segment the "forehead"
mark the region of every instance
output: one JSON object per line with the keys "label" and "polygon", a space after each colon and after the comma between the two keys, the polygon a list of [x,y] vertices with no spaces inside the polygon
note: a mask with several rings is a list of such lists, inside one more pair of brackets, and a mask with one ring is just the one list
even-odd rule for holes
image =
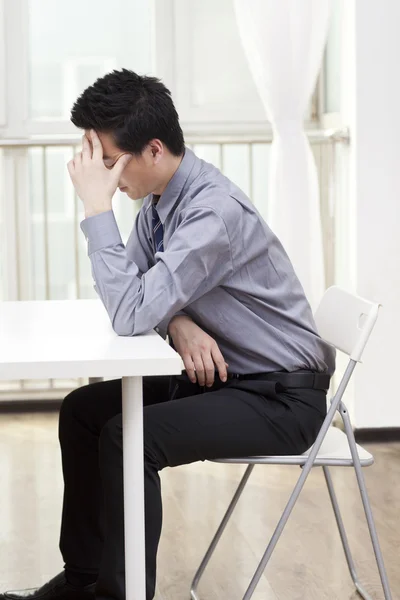
{"label": "forehead", "polygon": [[[97,134],[102,144],[103,150],[103,157],[106,161],[107,158],[112,158],[118,155],[122,152],[116,145],[111,135],[107,133],[103,133],[97,132]],[[89,130],[84,132],[88,140],[91,141],[90,134]]]}

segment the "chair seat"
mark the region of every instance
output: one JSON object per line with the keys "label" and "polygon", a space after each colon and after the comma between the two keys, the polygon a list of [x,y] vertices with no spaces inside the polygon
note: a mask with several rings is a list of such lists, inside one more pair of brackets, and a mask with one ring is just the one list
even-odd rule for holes
{"label": "chair seat", "polygon": [[[314,463],[317,466],[327,465],[346,466],[352,466],[353,463],[347,437],[343,431],[336,427],[330,427],[321,446]],[[288,464],[301,465],[305,464],[311,450],[311,448],[301,455],[285,456],[261,456],[226,459],[218,459],[211,461],[216,463],[255,464]],[[361,446],[357,444],[357,449],[362,466],[369,466],[373,464],[374,460],[372,455]]]}

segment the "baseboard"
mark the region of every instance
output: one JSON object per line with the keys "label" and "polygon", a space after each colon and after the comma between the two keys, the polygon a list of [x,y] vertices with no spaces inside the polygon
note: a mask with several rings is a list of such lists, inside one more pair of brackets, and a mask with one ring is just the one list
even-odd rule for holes
{"label": "baseboard", "polygon": [[10,400],[0,401],[0,413],[35,412],[48,412],[59,411],[63,400],[56,399],[36,400],[28,399],[30,400]]}
{"label": "baseboard", "polygon": [[400,427],[389,427],[385,428],[365,428],[355,429],[354,433],[357,442],[360,443],[376,442],[379,443],[392,442],[396,442],[400,441]]}

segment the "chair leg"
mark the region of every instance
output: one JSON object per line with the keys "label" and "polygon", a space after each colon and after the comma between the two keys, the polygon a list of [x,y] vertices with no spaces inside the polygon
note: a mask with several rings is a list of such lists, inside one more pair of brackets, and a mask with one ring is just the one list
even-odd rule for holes
{"label": "chair leg", "polygon": [[196,592],[200,580],[218,543],[227,524],[236,506],[246,484],[254,468],[255,464],[249,464],[243,476],[231,501],[229,506],[205,555],[194,577],[191,587],[191,600],[199,600]]}
{"label": "chair leg", "polygon": [[[298,480],[266,549],[247,590],[242,600],[250,600],[275,548],[284,528],[302,490],[309,474],[314,464],[315,459],[327,432],[331,424],[338,405],[336,401],[332,401],[326,417],[315,442],[305,463],[302,467],[302,472]],[[345,374],[338,389],[337,394],[343,393],[355,364],[354,362],[347,369],[347,379]]]}
{"label": "chair leg", "polygon": [[350,574],[357,590],[357,591],[364,600],[373,600],[367,592],[362,586],[359,580],[351,552],[347,536],[338,503],[331,476],[328,467],[324,465],[323,470],[326,482],[334,513],[338,527],[340,536],[345,554]]}
{"label": "chair leg", "polygon": [[242,600],[250,600],[266,567],[287,522],[301,492],[310,471],[313,465],[314,457],[310,457],[302,468],[302,472],[291,495],[274,532],[270,540],[263,556],[244,596]]}
{"label": "chair leg", "polygon": [[341,402],[339,407],[339,411],[343,419],[345,429],[348,439],[361,497],[367,522],[374,551],[384,593],[385,600],[392,600],[392,596],[380,546],[372,511],[368,495],[366,488],[364,476],[357,450],[354,435],[347,410]]}

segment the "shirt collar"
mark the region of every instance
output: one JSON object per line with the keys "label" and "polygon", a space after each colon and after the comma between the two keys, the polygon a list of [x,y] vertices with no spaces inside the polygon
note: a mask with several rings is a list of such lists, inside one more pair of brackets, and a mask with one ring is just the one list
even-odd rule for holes
{"label": "shirt collar", "polygon": [[[194,177],[193,168],[197,159],[194,153],[186,147],[184,156],[177,170],[169,182],[166,188],[157,203],[157,211],[161,222],[164,224],[168,215],[184,191],[192,181]],[[150,207],[153,203],[151,200]]]}

